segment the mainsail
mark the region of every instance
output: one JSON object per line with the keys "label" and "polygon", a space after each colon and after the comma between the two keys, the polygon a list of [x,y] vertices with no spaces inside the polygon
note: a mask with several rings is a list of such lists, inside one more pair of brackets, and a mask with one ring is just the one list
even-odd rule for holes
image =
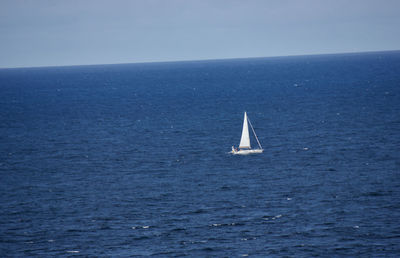
{"label": "mainsail", "polygon": [[239,147],[241,149],[246,148],[250,149],[251,148],[250,144],[250,140],[248,126],[247,118],[247,114],[245,111],[244,116],[244,120],[243,125],[242,134]]}

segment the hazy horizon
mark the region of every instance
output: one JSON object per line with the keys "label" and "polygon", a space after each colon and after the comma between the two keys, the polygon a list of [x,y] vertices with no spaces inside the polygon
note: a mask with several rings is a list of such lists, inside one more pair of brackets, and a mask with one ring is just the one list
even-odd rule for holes
{"label": "hazy horizon", "polygon": [[253,0],[244,2],[235,0],[205,1],[160,0],[138,1],[119,0],[110,2],[105,0],[71,1],[28,0],[22,1],[3,0],[0,4],[0,68],[63,66],[109,64],[163,62],[226,59],[267,57],[389,51],[400,50],[400,35],[397,31],[400,26],[400,17],[397,13],[400,8],[400,2],[393,0],[382,1],[374,0],[365,0],[324,2],[316,0],[282,1],[273,0],[267,1]]}
{"label": "hazy horizon", "polygon": [[171,63],[186,62],[221,61],[227,60],[248,59],[261,59],[274,58],[297,57],[315,56],[334,55],[342,55],[361,54],[385,52],[400,52],[400,48],[395,50],[386,50],[372,51],[350,52],[326,53],[309,54],[293,55],[268,56],[250,57],[227,58],[211,59],[213,58],[205,59],[181,60],[154,61],[137,62],[115,63],[109,63],[87,64],[82,64],[60,65],[54,65],[34,66],[30,66],[8,67],[0,67],[0,69],[11,69],[26,68],[30,68],[63,67],[86,66],[92,66],[113,65],[136,64],[144,64]]}

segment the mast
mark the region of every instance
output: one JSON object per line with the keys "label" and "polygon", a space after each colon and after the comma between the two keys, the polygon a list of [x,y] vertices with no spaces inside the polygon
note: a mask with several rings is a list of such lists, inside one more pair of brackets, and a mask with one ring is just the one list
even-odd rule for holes
{"label": "mast", "polygon": [[251,147],[250,143],[250,139],[249,135],[247,114],[245,111],[244,116],[244,118],[242,132],[241,140],[239,146],[240,149],[245,148],[246,148],[250,149]]}

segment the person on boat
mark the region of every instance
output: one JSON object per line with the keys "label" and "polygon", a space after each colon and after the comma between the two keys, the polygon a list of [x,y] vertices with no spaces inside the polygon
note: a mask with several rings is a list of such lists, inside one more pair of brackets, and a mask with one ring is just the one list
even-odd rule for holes
{"label": "person on boat", "polygon": [[232,153],[236,151],[236,150],[234,146],[232,146]]}

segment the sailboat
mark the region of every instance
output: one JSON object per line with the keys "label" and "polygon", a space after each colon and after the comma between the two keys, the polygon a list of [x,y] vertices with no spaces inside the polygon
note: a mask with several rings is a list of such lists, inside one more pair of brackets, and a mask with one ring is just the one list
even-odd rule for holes
{"label": "sailboat", "polygon": [[[235,154],[244,155],[256,153],[262,153],[263,151],[262,147],[251,123],[247,116],[247,115],[246,111],[244,114],[244,118],[242,132],[241,138],[239,146],[239,150],[232,146],[232,151],[229,153]],[[250,143],[248,124],[250,124],[251,128],[259,147],[258,149],[252,149]]]}

